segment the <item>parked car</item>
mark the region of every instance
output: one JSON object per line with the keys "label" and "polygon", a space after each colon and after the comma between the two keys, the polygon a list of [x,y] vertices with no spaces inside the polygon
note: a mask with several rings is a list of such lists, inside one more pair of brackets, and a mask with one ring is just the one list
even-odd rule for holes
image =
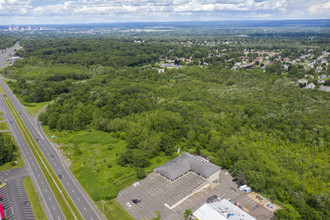
{"label": "parked car", "polygon": [[126,203],[128,207],[129,207],[133,206],[128,202]]}
{"label": "parked car", "polygon": [[135,199],[133,199],[132,202],[136,204],[140,203],[141,201],[141,199],[137,198]]}

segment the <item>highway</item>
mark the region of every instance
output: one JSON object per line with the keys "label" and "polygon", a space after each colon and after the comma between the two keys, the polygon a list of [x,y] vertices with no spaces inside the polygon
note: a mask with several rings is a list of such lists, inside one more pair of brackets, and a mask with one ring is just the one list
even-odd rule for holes
{"label": "highway", "polygon": [[[3,80],[2,76],[0,76],[0,83],[3,87],[8,97],[11,101],[16,109],[19,113],[24,123],[33,137],[37,140],[36,142],[47,160],[56,174],[62,176],[60,180],[75,204],[79,210],[84,219],[92,219],[90,220],[104,219],[104,218],[92,201],[80,185],[76,179],[71,172],[63,162],[58,152],[53,145],[42,131],[39,123],[31,118],[16,97],[5,83]],[[34,159],[30,150],[24,140],[17,126],[13,124],[13,133],[18,136],[18,140],[22,146],[24,152],[28,152],[30,153],[27,155],[28,159],[32,157],[31,161],[36,165],[36,161],[32,161]],[[43,196],[45,200],[56,201],[50,196],[53,196],[49,188]],[[52,212],[52,217],[56,216],[60,216],[59,220],[64,218],[62,213],[56,213]],[[39,186],[42,180],[43,183],[42,185],[47,185],[44,180],[37,179]],[[52,205],[48,206],[47,204],[48,209],[57,210],[57,207],[53,204],[55,208],[52,208]],[[39,178],[38,174],[43,178],[44,179],[43,175],[36,173],[35,177]],[[2,96],[1,101],[1,105],[3,106],[4,101]],[[6,112],[10,112],[8,108],[5,104]],[[0,60],[0,67],[5,60]],[[12,115],[10,120],[14,121]],[[44,189],[41,189],[42,192],[45,192]],[[31,170],[35,169],[33,166]]]}
{"label": "highway", "polygon": [[[28,171],[33,180],[35,184],[36,190],[38,193],[48,219],[58,219],[60,220],[65,219],[63,214],[58,204],[55,199],[55,197],[52,192],[39,166],[21,132],[18,126],[15,121],[13,116],[6,103],[3,96],[1,94],[0,101],[0,105],[4,112],[5,118],[7,119],[9,127],[19,148],[28,169]],[[15,44],[15,46],[9,49],[7,49],[5,53],[1,54],[0,61],[0,67],[3,65],[13,51],[18,48],[18,44]],[[1,78],[1,84],[5,84],[4,83]]]}

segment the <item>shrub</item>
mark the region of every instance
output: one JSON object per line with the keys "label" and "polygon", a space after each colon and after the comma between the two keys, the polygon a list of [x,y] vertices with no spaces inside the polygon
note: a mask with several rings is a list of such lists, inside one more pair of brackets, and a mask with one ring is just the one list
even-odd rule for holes
{"label": "shrub", "polygon": [[142,179],[146,177],[146,176],[145,172],[143,168],[137,168],[136,170],[136,174],[138,179]]}

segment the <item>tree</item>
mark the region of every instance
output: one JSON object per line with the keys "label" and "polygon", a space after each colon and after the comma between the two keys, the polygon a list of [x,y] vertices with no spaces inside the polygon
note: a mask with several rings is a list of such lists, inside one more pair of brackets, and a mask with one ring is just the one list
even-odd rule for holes
{"label": "tree", "polygon": [[146,176],[145,172],[143,168],[136,168],[136,175],[138,179],[142,179],[146,177]]}
{"label": "tree", "polygon": [[250,171],[248,174],[248,178],[249,186],[256,190],[260,192],[261,190],[265,188],[266,184],[266,180],[265,176],[261,173],[260,172]]}
{"label": "tree", "polygon": [[192,211],[190,209],[186,209],[188,210],[185,210],[184,217],[186,219],[188,219],[191,214],[192,216]]}

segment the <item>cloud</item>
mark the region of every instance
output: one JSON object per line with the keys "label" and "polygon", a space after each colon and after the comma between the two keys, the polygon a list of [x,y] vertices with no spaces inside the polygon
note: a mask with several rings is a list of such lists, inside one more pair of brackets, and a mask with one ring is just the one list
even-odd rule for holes
{"label": "cloud", "polygon": [[323,3],[311,5],[308,9],[308,11],[312,14],[323,14],[330,15],[330,2],[325,2]]}
{"label": "cloud", "polygon": [[134,18],[134,21],[173,20],[177,19],[186,20],[220,20],[255,19],[271,19],[304,18],[329,18],[330,12],[330,3],[326,0],[225,0],[124,0],[126,1],[118,0],[0,0],[0,17],[6,21],[10,20],[14,22],[15,17],[19,17],[26,16],[27,20],[41,18],[47,19],[53,23],[57,21],[53,19],[67,20],[67,22],[76,22],[77,18],[85,17],[84,22],[95,21],[95,18],[102,18],[101,22],[112,21],[128,21],[127,18]]}

